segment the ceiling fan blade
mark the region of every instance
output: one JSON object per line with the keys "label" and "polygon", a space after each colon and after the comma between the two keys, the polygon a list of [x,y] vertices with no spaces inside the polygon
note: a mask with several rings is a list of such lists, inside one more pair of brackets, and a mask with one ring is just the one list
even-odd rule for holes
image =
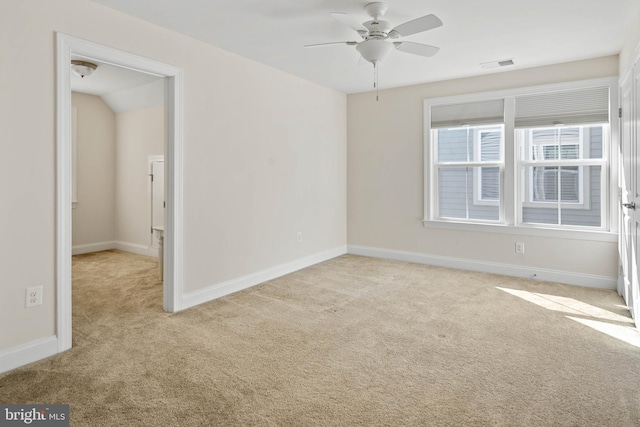
{"label": "ceiling fan blade", "polygon": [[334,42],[320,43],[314,44],[304,45],[305,48],[322,46],[340,44],[345,44],[350,46],[359,44],[355,41],[342,41],[340,42]]}
{"label": "ceiling fan blade", "polygon": [[402,36],[407,36],[439,27],[443,25],[442,21],[436,16],[431,14],[413,20],[400,25],[393,29],[390,35],[393,39]]}
{"label": "ceiling fan blade", "polygon": [[331,16],[333,17],[341,23],[347,26],[362,35],[363,31],[365,35],[368,31],[367,28],[357,21],[354,17],[349,14],[340,12],[330,12]]}
{"label": "ceiling fan blade", "polygon": [[440,48],[428,45],[412,42],[406,41],[401,42],[393,42],[395,46],[398,50],[426,57],[430,57],[436,54],[440,49]]}

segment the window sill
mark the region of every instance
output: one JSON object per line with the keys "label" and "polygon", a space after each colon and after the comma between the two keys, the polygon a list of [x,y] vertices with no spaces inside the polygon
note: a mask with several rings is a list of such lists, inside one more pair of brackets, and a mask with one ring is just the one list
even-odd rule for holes
{"label": "window sill", "polygon": [[533,227],[523,226],[513,226],[501,224],[484,224],[468,223],[452,221],[441,221],[423,220],[423,226],[427,228],[444,229],[464,231],[470,231],[530,236],[592,241],[611,242],[618,242],[618,234],[615,232],[599,230],[559,229],[551,228],[544,228],[537,226]]}

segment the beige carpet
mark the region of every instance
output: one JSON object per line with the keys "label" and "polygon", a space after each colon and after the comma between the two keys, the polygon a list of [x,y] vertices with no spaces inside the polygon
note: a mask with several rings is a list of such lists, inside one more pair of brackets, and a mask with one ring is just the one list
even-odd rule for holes
{"label": "beige carpet", "polygon": [[0,403],[70,403],[72,425],[101,426],[237,426],[252,425],[295,426],[416,425],[467,426],[640,426],[640,348],[595,329],[605,327],[638,338],[620,297],[611,292],[346,255],[212,302],[170,316],[161,309],[162,292],[155,259],[113,251],[74,257],[73,318],[74,348],[65,353],[0,376]]}

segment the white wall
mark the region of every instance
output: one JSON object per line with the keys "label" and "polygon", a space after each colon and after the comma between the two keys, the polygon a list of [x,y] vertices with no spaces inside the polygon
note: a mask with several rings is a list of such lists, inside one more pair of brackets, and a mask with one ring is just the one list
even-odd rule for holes
{"label": "white wall", "polygon": [[112,241],[115,235],[115,192],[116,116],[110,108],[100,97],[74,92],[72,96],[72,105],[77,108],[77,174],[78,202],[76,207],[73,211],[72,232],[73,246],[79,246]]}
{"label": "white wall", "polygon": [[636,49],[640,49],[640,26],[638,23],[640,23],[640,9],[636,14],[635,20],[631,21],[637,24],[632,26],[631,32],[627,38],[619,56],[620,58],[619,68],[622,75],[627,69],[633,65],[631,62],[634,57],[634,53],[638,53]]}
{"label": "white wall", "polygon": [[115,114],[101,97],[79,93],[72,93],[72,105],[78,108],[78,204],[73,210],[72,233],[74,254],[114,248],[156,256],[157,250],[148,250],[149,238],[148,199],[148,156],[164,155],[164,109],[163,105]]}
{"label": "white wall", "polygon": [[164,155],[164,105],[154,107],[116,114],[116,143],[115,184],[116,188],[115,199],[115,240],[121,243],[143,248],[149,245],[148,200],[148,156]]}
{"label": "white wall", "polygon": [[[194,291],[346,245],[346,95],[328,89],[129,16],[87,0],[24,0],[17,2],[0,1],[0,53],[0,128],[3,132],[0,168],[2,209],[0,215],[0,325],[13,325],[0,333],[0,355],[55,335],[54,272],[55,166],[55,31],[61,32],[184,68],[184,290]],[[36,308],[24,309],[25,288],[37,285],[44,285],[44,304]],[[304,242],[296,243],[296,232],[303,231]]]}
{"label": "white wall", "polygon": [[[375,101],[375,93],[348,95],[348,241],[350,249],[354,246],[406,252],[433,257],[445,257],[468,261],[459,264],[474,269],[484,263],[521,267],[528,271],[551,270],[586,276],[591,275],[610,279],[613,285],[617,276],[617,243],[604,242],[426,228],[422,226],[423,210],[423,100],[430,98],[617,75],[618,56],[590,60],[420,85],[381,91],[379,103]],[[514,254],[515,241],[525,242],[525,255]]]}

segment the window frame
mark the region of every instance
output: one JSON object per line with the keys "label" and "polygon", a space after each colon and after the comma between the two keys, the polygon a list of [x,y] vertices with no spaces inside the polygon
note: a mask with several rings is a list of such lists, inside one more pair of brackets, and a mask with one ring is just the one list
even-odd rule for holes
{"label": "window frame", "polygon": [[[527,235],[560,237],[601,241],[617,241],[618,223],[611,218],[616,218],[618,213],[618,204],[614,202],[618,184],[617,174],[618,116],[612,112],[617,111],[617,79],[612,77],[495,91],[426,99],[424,101],[424,197],[423,226],[431,228],[436,228],[493,232]],[[518,96],[537,95],[543,93],[593,88],[596,87],[609,87],[609,124],[604,127],[602,159],[589,159],[602,163],[602,186],[603,194],[601,211],[602,227],[577,226],[522,223],[521,191],[514,191],[522,185],[518,166],[519,154],[515,139],[515,101]],[[504,99],[504,131],[502,156],[504,160],[501,179],[501,191],[500,221],[492,224],[475,220],[462,220],[451,218],[438,218],[437,213],[437,169],[432,162],[435,155],[431,125],[431,107],[452,104],[460,104],[494,100]]]}

